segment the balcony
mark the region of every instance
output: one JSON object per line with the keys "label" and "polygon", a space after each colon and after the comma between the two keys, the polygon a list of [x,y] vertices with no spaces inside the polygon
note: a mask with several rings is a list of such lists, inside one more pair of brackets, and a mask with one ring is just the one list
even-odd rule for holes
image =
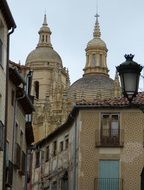
{"label": "balcony", "polygon": [[123,147],[124,143],[124,130],[122,129],[104,129],[102,130],[96,130],[96,147]]}
{"label": "balcony", "polygon": [[123,179],[119,178],[95,178],[94,183],[94,190],[123,190]]}

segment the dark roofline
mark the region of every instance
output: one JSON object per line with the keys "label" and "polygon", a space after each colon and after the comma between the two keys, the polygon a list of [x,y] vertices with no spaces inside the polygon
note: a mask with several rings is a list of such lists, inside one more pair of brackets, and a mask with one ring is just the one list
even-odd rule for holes
{"label": "dark roofline", "polygon": [[[35,146],[36,148],[41,146],[47,143],[52,139],[54,139],[56,135],[61,133],[65,130],[66,130],[71,127],[77,114],[78,114],[79,110],[88,109],[110,109],[114,110],[115,109],[140,109],[142,112],[144,109],[144,93],[139,93],[137,97],[134,100],[132,104],[129,104],[126,98],[123,97],[119,98],[115,98],[104,100],[96,100],[90,103],[91,102],[82,101],[84,102],[78,103],[74,106],[72,110],[68,116],[68,117],[65,123],[63,124],[51,133],[46,137],[36,143]],[[140,98],[142,98],[141,102],[140,99]]]}
{"label": "dark roofline", "polygon": [[16,25],[13,17],[10,10],[6,0],[0,0],[0,8],[2,12],[4,18],[6,22],[7,26],[9,30],[12,28],[16,28]]}
{"label": "dark roofline", "polygon": [[18,86],[22,83],[24,85],[26,85],[26,82],[24,78],[20,73],[17,68],[13,67],[9,67],[9,78],[13,83],[14,84],[17,86]]}

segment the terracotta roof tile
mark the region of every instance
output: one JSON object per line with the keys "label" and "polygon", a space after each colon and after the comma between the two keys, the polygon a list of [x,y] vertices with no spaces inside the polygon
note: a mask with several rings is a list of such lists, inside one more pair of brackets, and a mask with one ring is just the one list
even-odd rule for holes
{"label": "terracotta roof tile", "polygon": [[139,92],[141,93],[137,93],[139,94],[133,99],[132,104],[129,104],[128,100],[127,99],[127,98],[122,97],[118,97],[107,99],[99,100],[101,99],[95,99],[92,101],[87,101],[84,99],[78,102],[76,102],[76,106],[88,106],[93,105],[97,107],[124,107],[128,106],[133,105],[137,106],[144,105],[144,92]]}

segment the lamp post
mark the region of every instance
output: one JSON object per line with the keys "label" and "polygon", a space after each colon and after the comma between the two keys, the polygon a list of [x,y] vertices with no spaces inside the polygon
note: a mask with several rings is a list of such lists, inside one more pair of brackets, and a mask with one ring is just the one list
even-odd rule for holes
{"label": "lamp post", "polygon": [[126,61],[118,66],[116,68],[119,74],[121,83],[122,90],[123,96],[127,98],[130,103],[131,103],[132,99],[136,96],[138,92],[139,80],[140,74],[143,67],[139,64],[133,61],[133,59],[134,55],[130,54],[124,56],[126,59]]}

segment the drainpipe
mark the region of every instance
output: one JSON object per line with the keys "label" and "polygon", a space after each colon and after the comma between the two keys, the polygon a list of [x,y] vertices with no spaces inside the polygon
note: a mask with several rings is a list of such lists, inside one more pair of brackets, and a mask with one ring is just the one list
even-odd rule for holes
{"label": "drainpipe", "polygon": [[7,118],[8,112],[8,89],[9,73],[9,49],[10,39],[10,35],[15,31],[13,30],[17,27],[15,26],[16,27],[12,27],[11,31],[7,34],[7,56],[6,60],[7,58],[6,63],[6,84],[5,99],[5,120],[4,135],[4,144],[3,159],[3,190],[6,190],[6,184],[5,186],[6,178],[6,147],[7,133],[7,129],[8,121],[7,123],[8,116]]}

